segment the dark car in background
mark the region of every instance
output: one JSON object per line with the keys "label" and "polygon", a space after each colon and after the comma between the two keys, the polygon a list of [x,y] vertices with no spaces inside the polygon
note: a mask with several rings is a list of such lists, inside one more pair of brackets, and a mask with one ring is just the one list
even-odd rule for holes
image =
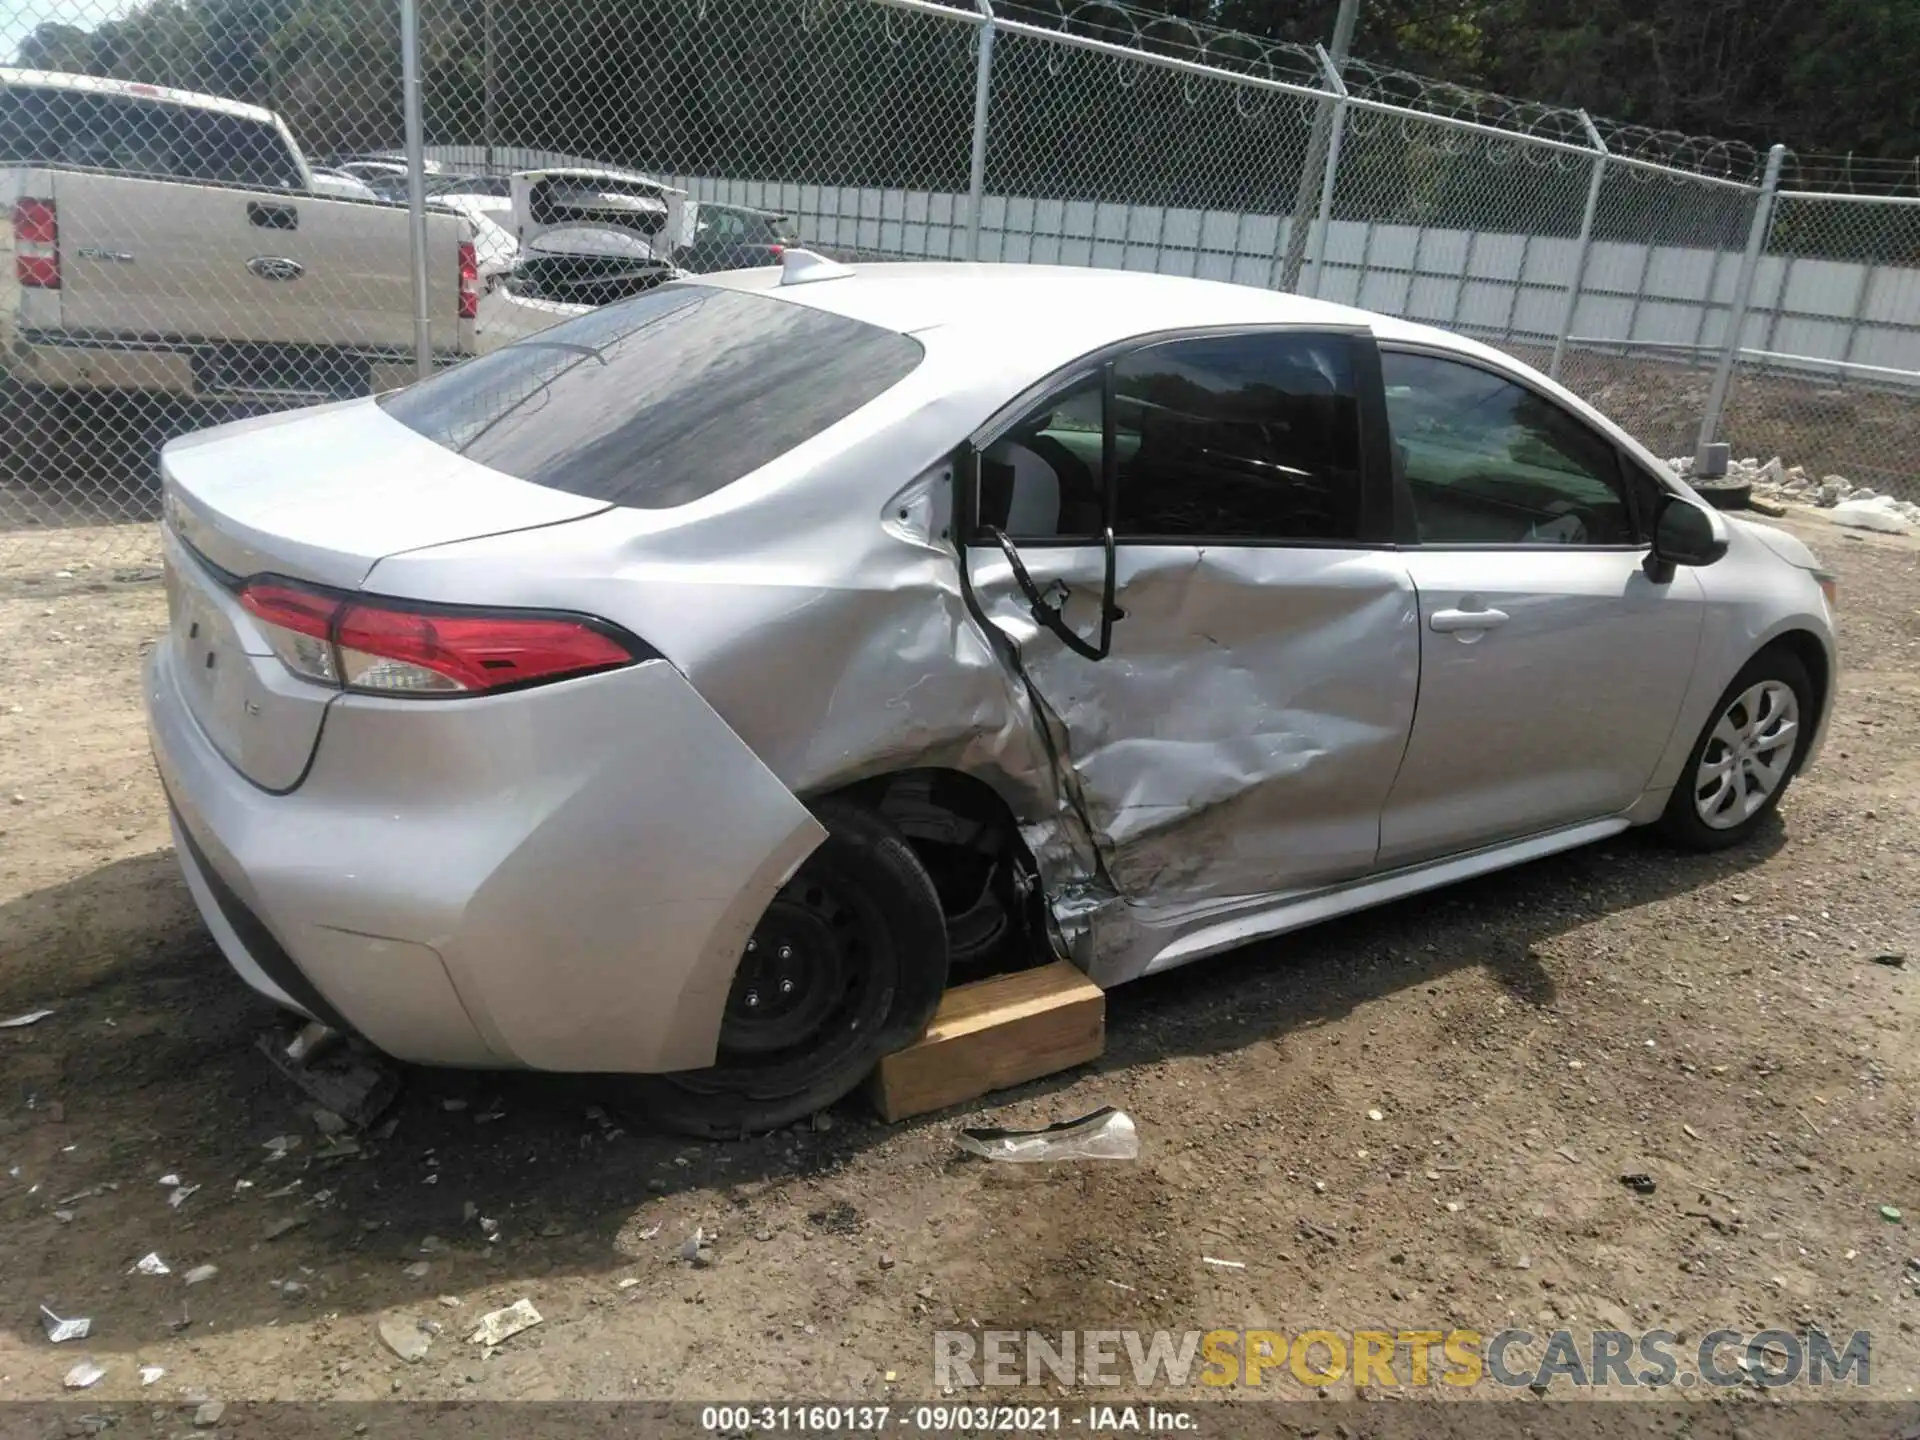
{"label": "dark car in background", "polygon": [[682,269],[694,273],[708,273],[778,264],[785,250],[801,243],[789,217],[770,211],[742,206],[699,202],[696,207],[692,242],[675,257]]}

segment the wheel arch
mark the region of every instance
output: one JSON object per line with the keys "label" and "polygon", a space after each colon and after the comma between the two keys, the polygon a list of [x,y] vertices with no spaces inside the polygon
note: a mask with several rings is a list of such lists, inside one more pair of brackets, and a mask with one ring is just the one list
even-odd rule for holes
{"label": "wheel arch", "polygon": [[[1821,622],[1811,614],[1793,614],[1782,618],[1757,635],[1723,634],[1706,638],[1689,691],[1672,728],[1665,749],[1644,793],[1628,815],[1636,823],[1648,823],[1662,814],[1668,792],[1678,783],[1686,760],[1714,706],[1735,676],[1756,658],[1775,650],[1790,654],[1805,668],[1816,693],[1812,698],[1813,732],[1797,768],[1803,771],[1813,763],[1826,736],[1838,671],[1834,650]],[[1708,656],[1721,656],[1718,665],[1706,660]]]}
{"label": "wheel arch", "polygon": [[957,979],[972,978],[971,969],[1009,968],[1007,946],[1029,941],[1033,965],[1050,960],[1052,947],[1044,917],[1039,868],[1025,836],[1018,807],[1026,797],[1016,786],[995,784],[989,777],[949,766],[914,765],[869,776],[834,789],[801,797],[809,806],[827,799],[845,799],[875,810],[898,829],[929,871],[941,896]]}
{"label": "wheel arch", "polygon": [[1803,770],[1815,759],[1826,732],[1835,675],[1834,658],[1826,644],[1810,630],[1796,627],[1781,631],[1755,651],[1754,659],[1771,651],[1782,651],[1793,656],[1803,667],[1813,688],[1810,707],[1815,718],[1812,734],[1802,752],[1799,768]]}

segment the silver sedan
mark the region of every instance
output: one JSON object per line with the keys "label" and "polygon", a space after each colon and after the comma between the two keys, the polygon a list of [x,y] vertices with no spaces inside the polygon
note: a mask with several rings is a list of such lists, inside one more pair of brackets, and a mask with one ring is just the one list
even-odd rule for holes
{"label": "silver sedan", "polygon": [[665,1123],[717,1134],[782,1123],[832,1101],[922,1031],[949,981],[1065,955],[1104,988],[1302,925],[1647,825],[1694,849],[1734,844],[1761,824],[1820,745],[1835,685],[1830,579],[1795,538],[1712,511],[1650,452],[1579,399],[1501,352],[1439,330],[1281,294],[1181,278],[1016,266],[841,265],[791,250],[780,268],[690,279],[576,318],[398,393],[234,424],[172,442],[163,458],[171,632],[147,672],[150,731],[188,884],[223,953],[254,989],[415,1062],[631,1075]]}

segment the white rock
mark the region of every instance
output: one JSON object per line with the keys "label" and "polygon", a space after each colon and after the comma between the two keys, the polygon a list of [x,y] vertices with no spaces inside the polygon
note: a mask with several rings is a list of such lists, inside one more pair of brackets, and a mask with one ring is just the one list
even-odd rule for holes
{"label": "white rock", "polygon": [[432,1335],[415,1318],[408,1316],[386,1316],[378,1320],[377,1329],[380,1339],[399,1358],[409,1363],[416,1363],[427,1355],[432,1342]]}
{"label": "white rock", "polygon": [[1756,479],[1756,483],[1774,486],[1783,485],[1786,479],[1786,472],[1779,456],[1774,456],[1762,466]]}
{"label": "white rock", "polygon": [[1906,534],[1909,522],[1889,497],[1879,497],[1871,500],[1847,500],[1834,507],[1831,518],[1835,524],[1847,527],[1893,534]]}
{"label": "white rock", "polygon": [[1852,489],[1845,498],[1849,501],[1865,501],[1877,498],[1877,492],[1865,486]]}

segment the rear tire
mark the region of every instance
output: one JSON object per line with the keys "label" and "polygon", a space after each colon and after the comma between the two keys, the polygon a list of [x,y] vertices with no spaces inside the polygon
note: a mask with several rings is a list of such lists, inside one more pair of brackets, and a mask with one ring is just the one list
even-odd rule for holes
{"label": "rear tire", "polygon": [[1802,662],[1785,648],[1770,648],[1752,658],[1723,693],[1692,749],[1658,825],[1666,840],[1695,851],[1718,851],[1748,840],[1776,808],[1797,772],[1816,718],[1812,683]]}
{"label": "rear tire", "polygon": [[848,801],[827,800],[813,806],[829,836],[773,899],[758,923],[727,1000],[714,1067],[636,1079],[640,1102],[653,1121],[675,1131],[710,1138],[727,1138],[781,1127],[834,1103],[857,1087],[882,1056],[910,1044],[924,1032],[944,991],[948,970],[947,937],[938,892],[910,845],[884,817]]}

